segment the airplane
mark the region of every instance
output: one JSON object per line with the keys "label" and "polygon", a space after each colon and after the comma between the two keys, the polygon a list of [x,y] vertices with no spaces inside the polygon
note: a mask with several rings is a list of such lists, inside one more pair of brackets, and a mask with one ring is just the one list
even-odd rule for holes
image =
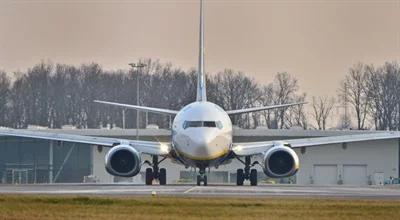
{"label": "airplane", "polygon": [[[266,175],[273,178],[283,178],[295,175],[300,166],[299,158],[293,149],[296,148],[330,144],[391,138],[386,134],[362,135],[345,135],[337,137],[324,137],[314,138],[241,143],[234,143],[232,137],[233,126],[229,116],[234,115],[280,108],[287,108],[292,106],[306,104],[300,103],[284,104],[226,111],[214,103],[207,101],[204,58],[204,23],[203,0],[200,0],[200,25],[199,48],[199,58],[196,101],[184,107],[179,111],[175,110],[134,105],[96,100],[94,102],[128,109],[169,115],[174,117],[172,125],[172,137],[169,143],[111,138],[32,131],[13,129],[0,129],[0,135],[21,137],[63,142],[70,142],[101,146],[110,148],[105,157],[105,170],[112,175],[123,177],[132,177],[138,174],[145,163],[148,167],[145,172],[145,185],[152,185],[154,180],[158,181],[160,185],[167,185],[166,168],[160,168],[160,164],[167,158],[186,167],[193,167],[198,170],[197,185],[207,186],[207,180],[206,169],[217,168],[221,165],[229,164],[233,160],[239,160],[244,167],[237,170],[236,185],[243,185],[246,180],[253,186],[257,185],[257,171],[254,166],[260,165]],[[153,161],[142,161],[142,155],[150,155]],[[253,161],[256,155],[262,161]]]}

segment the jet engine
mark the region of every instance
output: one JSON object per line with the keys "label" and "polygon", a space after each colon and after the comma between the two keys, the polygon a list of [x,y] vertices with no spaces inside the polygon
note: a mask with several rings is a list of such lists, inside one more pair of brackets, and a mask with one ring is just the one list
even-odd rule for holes
{"label": "jet engine", "polygon": [[271,148],[264,154],[263,165],[264,169],[264,173],[268,176],[274,178],[279,178],[288,177],[294,175],[298,171],[299,167],[299,159],[296,153],[291,149],[290,145],[280,143]]}
{"label": "jet engine", "polygon": [[132,177],[136,175],[140,172],[141,166],[141,160],[139,152],[136,149],[129,145],[117,145],[109,150],[105,158],[105,167],[108,173],[115,176],[126,177]]}

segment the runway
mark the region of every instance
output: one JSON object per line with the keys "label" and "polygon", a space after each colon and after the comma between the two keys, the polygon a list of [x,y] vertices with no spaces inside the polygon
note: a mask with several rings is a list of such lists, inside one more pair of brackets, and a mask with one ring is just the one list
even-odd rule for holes
{"label": "runway", "polygon": [[287,185],[271,185],[249,186],[219,185],[200,186],[186,185],[172,185],[162,186],[156,185],[152,186],[125,184],[42,184],[38,185],[0,185],[0,194],[34,194],[57,195],[101,195],[124,196],[148,196],[154,194],[162,196],[192,196],[215,197],[302,197],[351,198],[400,199],[400,187],[377,187],[373,186],[363,187],[337,186],[309,186]]}

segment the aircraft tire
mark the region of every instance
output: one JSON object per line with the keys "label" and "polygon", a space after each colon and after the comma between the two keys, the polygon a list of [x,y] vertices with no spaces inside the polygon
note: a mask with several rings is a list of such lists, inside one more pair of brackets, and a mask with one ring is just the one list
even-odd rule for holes
{"label": "aircraft tire", "polygon": [[152,185],[152,182],[154,178],[153,173],[153,172],[152,168],[147,168],[145,174],[145,178],[146,176],[145,180],[145,184],[148,185]]}
{"label": "aircraft tire", "polygon": [[253,186],[257,186],[257,170],[255,169],[251,169],[250,176],[250,185]]}
{"label": "aircraft tire", "polygon": [[201,176],[199,175],[197,175],[197,186],[200,186],[201,184]]}
{"label": "aircraft tire", "polygon": [[237,169],[237,184],[238,186],[242,186],[244,181],[244,173],[243,169]]}
{"label": "aircraft tire", "polygon": [[161,168],[159,174],[159,179],[160,185],[166,185],[166,180],[167,182],[166,175],[166,170],[165,168]]}

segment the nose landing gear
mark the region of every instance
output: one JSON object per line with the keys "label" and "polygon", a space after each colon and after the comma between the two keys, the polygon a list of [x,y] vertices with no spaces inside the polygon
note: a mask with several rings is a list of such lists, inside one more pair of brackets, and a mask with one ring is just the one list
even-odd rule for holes
{"label": "nose landing gear", "polygon": [[197,186],[200,186],[201,184],[202,181],[203,183],[204,184],[202,185],[207,186],[207,175],[205,173],[205,168],[201,168],[199,172],[199,175],[197,175]]}
{"label": "nose landing gear", "polygon": [[257,178],[257,171],[256,169],[252,169],[250,168],[254,166],[259,163],[257,161],[252,164],[251,165],[251,160],[250,156],[246,156],[244,161],[238,158],[238,160],[244,164],[246,168],[242,169],[238,169],[237,172],[237,184],[238,186],[242,186],[245,180],[249,180],[251,186],[257,186],[258,183]]}

